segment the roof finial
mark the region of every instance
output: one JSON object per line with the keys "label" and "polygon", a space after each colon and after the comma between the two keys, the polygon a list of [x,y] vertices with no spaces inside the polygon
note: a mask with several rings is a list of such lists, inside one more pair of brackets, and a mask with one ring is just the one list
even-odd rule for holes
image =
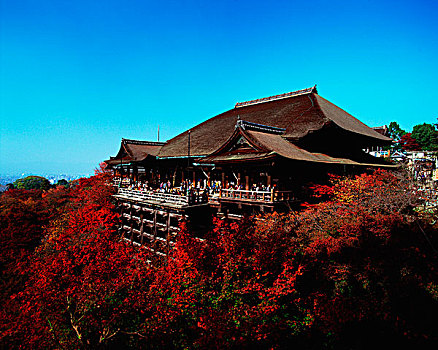
{"label": "roof finial", "polygon": [[242,127],[242,120],[240,120],[240,115],[237,115],[237,121],[235,127],[236,129],[240,127]]}

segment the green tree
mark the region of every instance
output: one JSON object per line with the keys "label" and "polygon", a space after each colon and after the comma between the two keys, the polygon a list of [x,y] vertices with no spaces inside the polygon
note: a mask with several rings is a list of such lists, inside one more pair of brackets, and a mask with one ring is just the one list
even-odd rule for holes
{"label": "green tree", "polygon": [[57,185],[59,186],[60,185],[67,187],[68,185],[68,181],[64,179],[61,179],[57,181]]}
{"label": "green tree", "polygon": [[21,179],[16,180],[13,184],[15,189],[24,189],[28,190],[33,189],[37,189],[48,190],[51,186],[49,180],[43,177],[39,176],[28,176],[28,177]]}
{"label": "green tree", "polygon": [[406,131],[402,129],[398,123],[393,121],[393,122],[390,123],[388,127],[388,136],[395,140],[395,141],[399,141],[402,136],[406,134]]}
{"label": "green tree", "polygon": [[438,134],[435,128],[432,124],[422,123],[424,124],[414,125],[411,137],[415,139],[420,146],[422,150],[430,151],[434,151],[438,150]]}
{"label": "green tree", "polygon": [[400,150],[402,147],[400,141],[402,137],[406,134],[406,131],[402,129],[398,123],[394,121],[389,124],[388,129],[388,136],[393,139],[396,142],[387,149],[389,149],[390,148],[394,150]]}

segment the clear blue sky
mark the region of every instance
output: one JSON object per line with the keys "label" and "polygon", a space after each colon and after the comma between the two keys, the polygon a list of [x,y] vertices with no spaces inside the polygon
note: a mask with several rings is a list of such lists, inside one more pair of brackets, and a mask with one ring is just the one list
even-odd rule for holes
{"label": "clear blue sky", "polygon": [[155,140],[159,124],[163,141],[206,119],[233,107],[236,102],[297,90],[318,84],[318,93],[371,126],[384,125],[396,119],[405,130],[421,122],[435,123],[438,113],[437,85],[438,79],[438,1],[225,1],[124,1],[0,0],[0,97],[0,173],[33,172],[70,172],[89,173],[104,159],[116,154],[122,137]]}

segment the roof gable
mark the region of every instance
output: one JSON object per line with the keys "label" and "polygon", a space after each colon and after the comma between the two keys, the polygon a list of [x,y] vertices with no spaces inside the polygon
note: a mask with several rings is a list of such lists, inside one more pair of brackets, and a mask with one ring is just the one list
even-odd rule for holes
{"label": "roof gable", "polygon": [[247,141],[244,137],[240,136],[235,142],[234,144],[229,147],[228,151],[232,151],[236,152],[243,151],[248,151],[256,149],[250,144]]}
{"label": "roof gable", "polygon": [[248,132],[242,127],[243,123],[237,123],[237,124],[233,133],[224,143],[218,147],[218,149],[211,153],[209,156],[216,156],[221,154],[230,153],[237,154],[241,152],[245,153],[254,152],[262,152],[268,150],[253,140],[248,136]]}
{"label": "roof gable", "polygon": [[[303,149],[285,139],[282,135],[252,130],[244,130],[238,127],[232,137],[221,147],[216,151],[204,158],[199,159],[201,163],[226,163],[244,161],[261,161],[278,156],[284,158],[296,161],[312,162],[316,163],[349,165],[364,166],[393,167],[392,165],[365,163],[358,162],[354,160],[346,158],[334,157],[321,153],[310,152]],[[238,152],[226,151],[229,145],[235,144],[236,140],[240,140],[243,137],[249,143],[255,146],[251,152]]]}
{"label": "roof gable", "polygon": [[122,138],[120,149],[115,157],[111,157],[107,162],[108,164],[112,163],[116,164],[118,161],[129,162],[141,161],[145,159],[149,156],[156,157],[162,147],[166,143],[160,142],[156,142],[136,140],[126,139]]}

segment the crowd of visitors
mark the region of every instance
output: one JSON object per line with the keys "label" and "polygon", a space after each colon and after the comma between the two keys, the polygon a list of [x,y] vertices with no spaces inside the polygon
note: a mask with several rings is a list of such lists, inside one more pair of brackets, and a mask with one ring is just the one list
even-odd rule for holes
{"label": "crowd of visitors", "polygon": [[[158,183],[151,183],[148,181],[134,181],[128,178],[116,178],[115,182],[119,187],[134,190],[145,191],[157,193],[162,193],[187,196],[191,193],[195,193],[199,195],[205,194],[208,196],[218,196],[221,190],[236,191],[246,190],[246,186],[241,184],[242,183],[229,182],[228,181],[224,187],[220,180],[216,180],[208,182],[206,179],[194,182],[190,180],[185,180],[178,186],[174,186],[170,180],[163,181]],[[276,187],[260,183],[249,185],[249,191],[254,193],[259,192],[269,192]]]}

